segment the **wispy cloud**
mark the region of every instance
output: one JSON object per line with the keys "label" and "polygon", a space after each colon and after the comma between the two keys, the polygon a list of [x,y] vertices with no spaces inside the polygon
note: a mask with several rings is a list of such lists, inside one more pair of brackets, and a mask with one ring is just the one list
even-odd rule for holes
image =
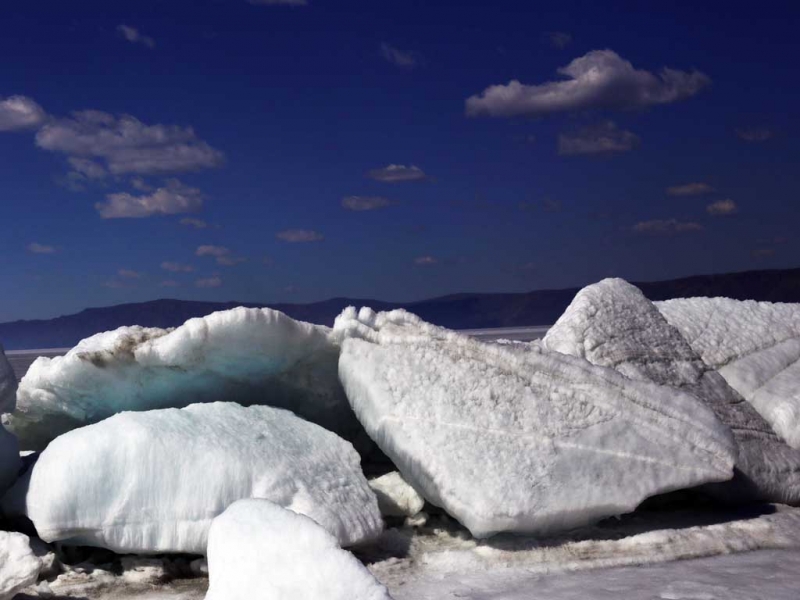
{"label": "wispy cloud", "polygon": [[56,252],[56,248],[54,246],[46,245],[35,242],[28,244],[27,248],[28,252],[36,254],[52,254]]}
{"label": "wispy cloud", "polygon": [[197,229],[204,229],[208,227],[208,224],[204,220],[196,218],[187,217],[182,219],[178,222],[182,225],[191,227]]}
{"label": "wispy cloud", "polygon": [[203,197],[200,190],[187,186],[175,179],[170,179],[165,187],[158,188],[153,193],[136,196],[127,192],[108,194],[105,202],[96,203],[95,207],[103,219],[128,218],[143,218],[158,215],[168,215],[200,211],[203,205]]}
{"label": "wispy cloud", "polygon": [[203,245],[198,247],[195,254],[199,257],[209,256],[215,258],[217,264],[224,266],[232,266],[246,261],[247,259],[243,257],[236,256],[229,248],[220,246],[208,245]]}
{"label": "wispy cloud", "polygon": [[0,96],[0,132],[9,131],[14,131],[37,128],[47,119],[47,115],[42,107],[33,100],[24,96],[16,95],[4,99]]}
{"label": "wispy cloud", "polygon": [[381,44],[381,53],[385,60],[396,66],[406,69],[412,69],[419,65],[419,57],[414,53],[403,51],[385,42]]}
{"label": "wispy cloud", "polygon": [[279,240],[290,243],[300,243],[320,241],[324,239],[324,236],[318,232],[312,230],[298,229],[291,229],[289,230],[285,230],[277,233],[276,236]]}
{"label": "wispy cloud", "polygon": [[714,216],[725,216],[732,215],[738,212],[738,206],[733,200],[729,199],[717,201],[708,205],[706,208],[708,214]]}
{"label": "wispy cloud", "polygon": [[574,60],[557,72],[567,80],[548,82],[536,85],[525,85],[514,79],[506,85],[492,85],[481,93],[466,99],[466,112],[468,116],[513,117],[517,116],[538,117],[559,113],[601,109],[606,110],[620,110],[643,109],[652,106],[680,101],[695,95],[710,84],[709,77],[698,71],[687,72],[664,67],[658,75],[645,70],[635,69],[631,63],[610,50],[596,50]]}
{"label": "wispy cloud", "polygon": [[427,256],[422,256],[415,258],[414,263],[419,266],[429,266],[434,265],[439,263],[438,259],[432,256],[426,255]]}
{"label": "wispy cloud", "polygon": [[142,273],[133,270],[127,269],[118,269],[118,276],[124,279],[139,279],[143,277]]}
{"label": "wispy cloud", "polygon": [[716,191],[714,187],[706,183],[700,182],[693,182],[689,183],[668,187],[666,192],[669,196],[682,197],[707,195]]}
{"label": "wispy cloud", "polygon": [[141,33],[138,29],[121,23],[117,28],[119,35],[131,43],[143,45],[151,49],[155,47],[156,44],[154,39]]}
{"label": "wispy cloud", "polygon": [[700,232],[704,230],[703,226],[696,222],[681,221],[673,218],[664,220],[659,219],[640,222],[633,226],[634,233],[652,235],[672,235],[684,233]]}
{"label": "wispy cloud", "polygon": [[544,41],[553,47],[559,49],[563,49],[570,45],[573,39],[571,34],[560,31],[554,31],[550,32],[545,32],[542,36],[543,41]]}
{"label": "wispy cloud", "polygon": [[353,211],[369,211],[383,208],[393,205],[392,201],[384,197],[378,196],[367,197],[361,196],[350,196],[342,199],[341,203],[343,208]]}
{"label": "wispy cloud", "polygon": [[176,281],[172,280],[165,280],[160,283],[161,288],[162,287],[179,287],[180,283]]}
{"label": "wispy cloud", "polygon": [[567,156],[588,155],[609,155],[627,152],[637,147],[640,143],[640,138],[632,132],[621,129],[612,121],[604,121],[598,124],[580,129],[574,132],[560,134],[558,138],[558,154]]}
{"label": "wispy cloud", "polygon": [[166,261],[161,263],[161,268],[167,271],[177,273],[183,272],[185,273],[194,272],[195,268],[191,265],[179,263],[179,262]]}
{"label": "wispy cloud", "polygon": [[760,127],[748,127],[744,128],[738,128],[735,130],[738,137],[744,141],[752,143],[759,143],[767,141],[774,137],[774,132],[768,128]]}
{"label": "wispy cloud", "polygon": [[413,165],[409,166],[395,164],[391,164],[385,167],[369,170],[366,176],[377,181],[388,183],[396,183],[416,181],[422,181],[427,179],[425,172],[421,169]]}
{"label": "wispy cloud", "polygon": [[202,278],[195,281],[195,286],[199,288],[216,288],[222,286],[222,279],[217,276],[206,278]]}

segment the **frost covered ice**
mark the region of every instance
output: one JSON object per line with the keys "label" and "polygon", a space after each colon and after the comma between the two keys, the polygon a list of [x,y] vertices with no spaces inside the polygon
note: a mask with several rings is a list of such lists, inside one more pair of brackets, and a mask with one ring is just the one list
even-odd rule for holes
{"label": "frost covered ice", "polygon": [[205,600],[391,600],[387,591],[352,554],[340,548],[335,537],[311,519],[264,500],[253,499],[236,502],[212,523],[208,546],[209,590]]}
{"label": "frost covered ice", "polygon": [[394,471],[369,481],[369,485],[376,494],[381,514],[385,516],[402,517],[412,517],[421,511],[424,506],[424,499],[402,476],[399,472]]}
{"label": "frost covered ice", "polygon": [[338,370],[351,404],[370,436],[394,462],[402,474],[428,501],[447,510],[479,538],[503,531],[539,533],[570,528],[634,509],[643,499],[655,494],[731,478],[737,450],[730,432],[705,405],[688,393],[626,378],[611,369],[593,366],[585,360],[536,348],[526,353],[513,352],[430,325],[403,310],[377,314],[366,308],[357,314],[351,307],[338,317],[334,329],[345,338]]}
{"label": "frost covered ice", "polygon": [[0,600],[10,600],[20,591],[36,582],[42,566],[41,560],[35,556],[30,547],[28,537],[22,534],[0,531]]}
{"label": "frost covered ice", "polygon": [[731,428],[739,448],[736,476],[733,481],[711,486],[706,490],[726,500],[740,502],[764,501],[794,504],[800,502],[800,452],[783,443],[760,414],[727,384],[721,375],[706,365],[677,329],[668,323],[655,306],[634,286],[620,279],[608,279],[582,289],[562,316],[544,338],[543,343],[548,349],[587,359],[593,364],[613,368],[629,378],[677,387],[695,395],[711,407],[723,423]]}
{"label": "frost covered ice", "polygon": [[17,383],[16,376],[6,356],[2,344],[0,344],[0,415],[14,411],[16,401]]}
{"label": "frost covered ice", "polygon": [[668,321],[679,330],[706,364],[718,370],[728,383],[746,399],[790,446],[800,449],[800,304],[786,304],[750,301],[738,301],[725,298],[694,298],[674,300],[658,303],[658,308]]}
{"label": "frost covered ice", "polygon": [[96,422],[122,411],[140,411],[173,407],[180,408],[194,403],[219,401],[276,406],[288,409],[352,440],[363,431],[352,414],[338,380],[336,369],[339,349],[332,339],[328,328],[297,321],[275,310],[240,308],[190,320],[175,330],[134,327],[125,327],[84,339],[64,357],[38,358],[21,381],[16,411],[9,419],[11,429],[17,433],[24,449],[40,449],[60,434],[80,426]]}
{"label": "frost covered ice", "polygon": [[7,513],[28,515],[43,541],[104,547],[121,553],[182,552],[204,554],[211,521],[235,501],[252,497],[262,497],[315,519],[347,547],[379,535],[383,525],[375,497],[361,471],[360,460],[352,445],[317,425],[302,420],[285,410],[262,406],[243,407],[229,403],[196,404],[185,408],[119,414],[100,423],[66,433],[48,446],[26,478],[21,479],[2,502]]}
{"label": "frost covered ice", "polygon": [[0,424],[0,497],[15,481],[22,467],[17,440],[14,435],[6,431],[2,424]]}

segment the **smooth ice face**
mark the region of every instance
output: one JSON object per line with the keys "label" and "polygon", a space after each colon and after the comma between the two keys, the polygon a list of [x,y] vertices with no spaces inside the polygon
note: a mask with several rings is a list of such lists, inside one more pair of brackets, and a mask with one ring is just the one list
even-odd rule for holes
{"label": "smooth ice face", "polygon": [[19,449],[16,437],[10,433],[0,423],[0,497],[15,481],[22,467],[22,462],[20,458]]}
{"label": "smooth ice face", "polygon": [[334,329],[345,338],[338,370],[351,404],[371,437],[394,462],[402,474],[429,501],[447,510],[479,538],[503,531],[540,533],[566,529],[633,510],[644,498],[663,492],[731,478],[736,448],[730,432],[701,401],[682,391],[625,378],[612,370],[594,366],[584,360],[540,349],[518,354],[431,325],[404,311],[376,314],[371,311],[348,309],[338,319]]}
{"label": "smooth ice face", "polygon": [[671,326],[655,306],[635,287],[620,279],[608,279],[582,289],[556,324],[550,330],[542,342],[548,349],[584,358],[597,365],[613,368],[627,377],[680,388],[695,395],[709,406],[724,424],[730,427],[739,447],[736,475],[732,481],[709,487],[709,491],[728,501],[741,502],[763,501],[795,504],[800,502],[800,453],[783,443],[764,419],[718,373],[707,366],[675,327]]}
{"label": "smooth ice face", "polygon": [[236,502],[214,520],[209,537],[208,553],[209,587],[205,600],[391,600],[387,591],[352,554],[340,548],[336,539],[311,519],[265,500],[254,499]]}
{"label": "smooth ice face", "polygon": [[5,354],[2,344],[0,344],[0,414],[9,413],[13,411],[15,407],[16,401],[17,383],[16,376]]}
{"label": "smooth ice face", "polygon": [[11,514],[20,512],[32,519],[41,538],[47,542],[62,541],[67,544],[104,547],[120,553],[182,552],[204,554],[210,522],[236,500],[254,497],[264,498],[313,518],[346,546],[377,536],[383,527],[376,499],[362,473],[359,458],[352,445],[332,433],[285,410],[262,406],[243,407],[230,403],[196,404],[186,408],[119,414],[102,422],[66,433],[48,446],[31,470],[29,478],[20,480],[3,501],[3,509]]}
{"label": "smooth ice face", "polygon": [[28,537],[22,534],[0,531],[0,600],[10,600],[19,592],[31,585],[35,584],[42,566],[41,560],[35,556],[30,547]]}
{"label": "smooth ice face", "polygon": [[380,511],[382,515],[396,517],[412,517],[423,509],[425,500],[402,476],[399,472],[395,471],[368,481],[370,486],[377,496]]}
{"label": "smooth ice face", "polygon": [[800,449],[800,304],[787,304],[733,300],[725,298],[691,298],[657,303],[658,308],[668,321],[679,330],[707,365],[718,370],[728,383],[746,399],[790,446]]}
{"label": "smooth ice face", "polygon": [[40,449],[60,434],[80,426],[97,422],[121,411],[140,411],[172,407],[180,408],[194,403],[222,401],[283,407],[351,439],[362,431],[351,411],[339,383],[336,370],[339,348],[331,339],[329,328],[296,321],[277,311],[266,309],[248,309],[242,307],[191,320],[175,330],[126,327],[87,338],[63,357],[36,359],[20,385],[17,409],[8,422],[25,449]]}

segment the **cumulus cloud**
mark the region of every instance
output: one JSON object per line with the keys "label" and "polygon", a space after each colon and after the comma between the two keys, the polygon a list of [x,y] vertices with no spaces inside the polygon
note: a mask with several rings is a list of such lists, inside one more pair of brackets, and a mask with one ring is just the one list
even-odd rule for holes
{"label": "cumulus cloud", "polygon": [[203,197],[200,190],[187,186],[175,179],[170,179],[165,186],[157,189],[151,193],[138,196],[125,192],[108,194],[105,202],[96,203],[95,207],[103,219],[124,218],[142,218],[157,215],[167,215],[194,212],[201,209],[203,204]]}
{"label": "cumulus cloud", "polygon": [[192,227],[196,229],[204,229],[208,227],[207,223],[204,220],[196,218],[186,217],[188,218],[183,218],[178,222],[182,225]]}
{"label": "cumulus cloud", "polygon": [[756,143],[764,142],[774,137],[774,132],[768,128],[758,127],[751,127],[747,128],[736,128],[736,135],[745,142]]}
{"label": "cumulus cloud", "polygon": [[206,278],[202,278],[195,281],[195,286],[199,288],[216,288],[222,286],[222,279],[217,276]]}
{"label": "cumulus cloud", "polygon": [[704,230],[702,225],[696,222],[692,222],[680,221],[674,218],[665,220],[652,220],[640,222],[633,226],[634,233],[653,235],[673,235],[683,233],[699,232]]}
{"label": "cumulus cloud", "polygon": [[605,155],[622,153],[630,151],[639,145],[641,139],[632,132],[621,129],[612,121],[604,121],[599,124],[581,129],[575,132],[560,134],[558,138],[558,153],[565,156],[586,155]]}
{"label": "cumulus cloud", "polygon": [[0,132],[7,131],[15,131],[35,128],[39,126],[47,119],[47,115],[40,105],[26,96],[16,95],[4,99],[0,96]]}
{"label": "cumulus cloud", "polygon": [[51,254],[56,252],[55,247],[48,245],[42,244],[35,242],[28,244],[27,249],[30,253],[39,254]]}
{"label": "cumulus cloud", "polygon": [[422,257],[417,257],[414,261],[415,264],[421,266],[427,266],[434,265],[438,263],[438,259],[432,256],[420,256]]}
{"label": "cumulus cloud", "polygon": [[133,270],[127,269],[118,269],[118,276],[125,279],[139,279],[143,277],[142,273]]}
{"label": "cumulus cloud", "polygon": [[297,229],[292,229],[286,230],[277,233],[276,236],[279,240],[290,243],[299,243],[319,241],[324,239],[323,235],[313,230]]}
{"label": "cumulus cloud", "polygon": [[708,214],[714,216],[726,216],[734,214],[738,212],[738,207],[736,203],[728,198],[724,200],[720,200],[708,205],[706,208]]}
{"label": "cumulus cloud", "polygon": [[418,66],[418,59],[416,55],[410,52],[403,51],[385,42],[381,44],[381,53],[385,60],[401,68],[412,69]]}
{"label": "cumulus cloud", "polygon": [[104,162],[107,170],[115,175],[131,173],[140,174],[164,174],[191,171],[220,166],[224,160],[223,154],[198,138],[193,128],[170,125],[148,125],[129,115],[116,116],[100,111],[88,110],[73,113],[72,118],[59,119],[48,122],[36,133],[36,144],[43,149],[62,153],[74,158],[96,159]]}
{"label": "cumulus cloud", "polygon": [[154,39],[148,36],[141,34],[139,30],[133,27],[122,24],[117,27],[118,34],[129,42],[140,44],[152,49],[156,44]]}
{"label": "cumulus cloud", "polygon": [[105,178],[107,174],[106,170],[98,163],[90,159],[75,157],[70,157],[68,161],[73,170],[70,174],[71,177],[76,177],[83,179],[97,180]]}
{"label": "cumulus cloud", "polygon": [[706,195],[715,192],[715,188],[706,183],[700,182],[693,182],[689,183],[668,187],[666,191],[668,195],[672,196],[681,197]]}
{"label": "cumulus cloud", "polygon": [[187,273],[196,271],[193,266],[176,262],[169,261],[161,262],[161,268],[167,271],[178,273],[183,272]]}
{"label": "cumulus cloud", "polygon": [[538,117],[559,113],[598,109],[611,110],[623,110],[642,109],[652,106],[680,101],[695,95],[710,84],[710,78],[697,70],[687,72],[664,67],[658,75],[645,70],[635,69],[631,63],[610,50],[596,50],[574,60],[557,72],[566,80],[548,82],[537,85],[525,85],[514,79],[506,85],[492,85],[481,93],[466,99],[466,112],[468,116],[513,117],[517,116]]}
{"label": "cumulus cloud", "polygon": [[566,32],[555,31],[551,32],[545,32],[543,35],[543,40],[555,48],[562,49],[566,48],[572,41],[572,35]]}
{"label": "cumulus cloud", "polygon": [[202,245],[197,248],[196,252],[196,256],[202,257],[205,256],[210,256],[215,258],[217,264],[225,266],[232,266],[246,261],[245,258],[234,255],[230,249],[226,247],[209,245]]}
{"label": "cumulus cloud", "polygon": [[367,173],[367,177],[382,182],[391,183],[395,183],[415,181],[421,181],[427,178],[423,170],[413,165],[409,166],[391,164],[386,167],[373,169]]}
{"label": "cumulus cloud", "polygon": [[350,196],[342,199],[341,203],[343,208],[353,211],[369,211],[384,208],[392,205],[392,201],[384,197],[376,196],[369,197],[359,196]]}

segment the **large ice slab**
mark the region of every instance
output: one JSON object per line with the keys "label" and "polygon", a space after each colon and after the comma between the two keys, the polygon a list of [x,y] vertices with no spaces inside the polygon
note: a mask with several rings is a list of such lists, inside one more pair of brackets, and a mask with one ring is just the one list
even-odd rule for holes
{"label": "large ice slab", "polygon": [[691,298],[657,303],[658,308],[668,321],[680,331],[706,364],[716,369],[766,420],[772,427],[790,446],[800,449],[800,304],[788,304],[748,301],[738,301],[725,298]]}
{"label": "large ice slab", "polygon": [[205,600],[391,600],[387,591],[352,554],[340,548],[335,537],[311,519],[265,500],[253,499],[236,502],[214,520],[209,537],[208,553],[209,587]]}
{"label": "large ice slab", "polygon": [[119,552],[144,553],[175,552],[204,553],[211,521],[235,501],[253,497],[264,498],[313,518],[347,546],[378,536],[383,527],[377,501],[360,469],[360,459],[352,445],[326,430],[287,411],[263,406],[244,407],[230,403],[195,404],[186,408],[124,413],[60,436],[44,450],[27,478],[20,480],[3,501],[4,510],[24,513],[32,520],[42,540],[103,547]]}
{"label": "large ice slab", "polygon": [[631,380],[612,370],[592,365],[585,360],[536,348],[520,354],[427,324],[405,311],[376,314],[367,309],[348,309],[338,318],[334,329],[345,337],[338,370],[349,399],[366,430],[411,484],[429,501],[447,510],[479,538],[503,531],[539,533],[574,527],[608,516],[632,511],[642,500],[654,494],[731,478],[737,450],[730,431],[696,397],[672,388]]}
{"label": "large ice slab", "polygon": [[20,458],[19,449],[16,437],[10,433],[0,423],[0,497],[15,481],[22,466],[22,462]]}
{"label": "large ice slab", "polygon": [[0,414],[8,413],[13,411],[16,404],[16,394],[18,385],[15,373],[6,356],[2,344],[0,344]]}
{"label": "large ice slab", "polygon": [[194,403],[222,401],[283,407],[349,438],[362,431],[349,407],[337,378],[338,345],[331,339],[329,328],[296,321],[277,311],[266,309],[247,309],[242,307],[191,320],[174,330],[134,327],[126,327],[87,338],[63,357],[36,359],[20,384],[17,409],[10,418],[9,425],[18,435],[24,449],[40,449],[60,434],[80,426],[96,422],[122,411],[140,411],[172,407],[180,408]]}
{"label": "large ice slab", "polygon": [[620,279],[608,279],[581,290],[562,316],[544,338],[543,343],[548,349],[584,358],[597,365],[614,368],[628,378],[677,387],[693,394],[705,402],[732,431],[739,447],[736,476],[733,481],[707,488],[723,499],[738,502],[764,501],[795,504],[800,502],[800,452],[783,443],[759,413],[728,385],[721,375],[706,365],[677,329],[668,323],[656,307],[634,286]]}
{"label": "large ice slab", "polygon": [[11,600],[17,593],[36,582],[42,566],[41,560],[35,556],[30,547],[28,537],[22,534],[0,531],[0,600]]}

